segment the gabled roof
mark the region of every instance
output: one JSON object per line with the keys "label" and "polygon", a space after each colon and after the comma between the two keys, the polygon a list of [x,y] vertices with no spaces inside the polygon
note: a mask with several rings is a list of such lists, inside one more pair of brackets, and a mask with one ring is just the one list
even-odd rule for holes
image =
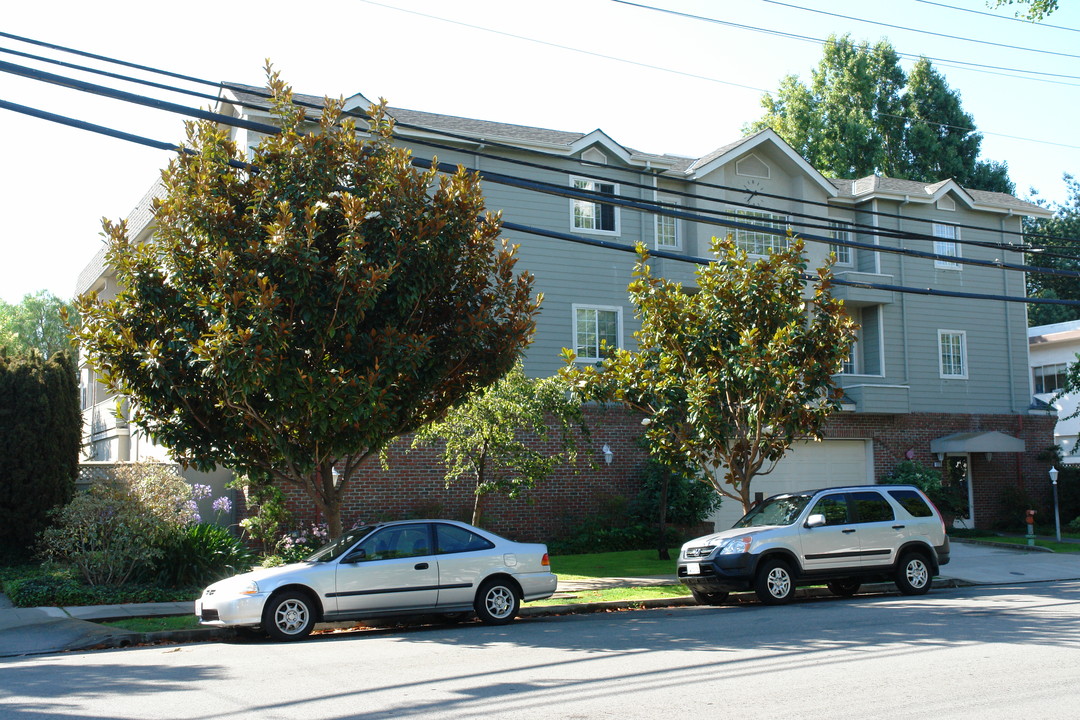
{"label": "gabled roof", "polygon": [[[642,152],[620,144],[600,129],[587,133],[566,131],[468,118],[389,106],[386,111],[395,120],[402,135],[417,137],[434,137],[444,132],[466,137],[474,143],[496,142],[541,149],[572,156],[594,145],[599,145],[624,163],[657,170],[667,177],[690,180],[697,179],[763,145],[774,147],[803,172],[829,196],[858,203],[878,198],[898,199],[909,202],[932,203],[949,193],[969,208],[991,212],[1046,217],[1053,215],[1050,211],[1008,194],[966,189],[949,178],[932,184],[873,175],[853,180],[825,178],[772,129],[766,129],[724,145],[699,158]],[[235,83],[223,83],[223,102],[232,102],[267,113],[270,107],[265,88]],[[371,101],[358,92],[345,100],[345,109],[366,111]],[[296,99],[321,108],[324,98],[296,93]],[[317,117],[318,111],[313,109],[312,116]]]}
{"label": "gabled roof", "polygon": [[829,197],[835,197],[838,193],[837,188],[818,171],[814,168],[772,129],[767,128],[717,149],[697,160],[687,169],[686,174],[692,179],[701,177],[763,145],[770,145],[778,150],[821,188]]}
{"label": "gabled roof", "polygon": [[1017,198],[1006,193],[991,192],[964,188],[950,178],[933,184],[917,181],[872,175],[854,180],[833,178],[829,180],[838,189],[840,198],[852,199],[856,202],[868,201],[875,198],[887,198],[919,203],[934,203],[943,196],[951,193],[969,208],[994,212],[1047,217],[1053,214],[1044,208]]}

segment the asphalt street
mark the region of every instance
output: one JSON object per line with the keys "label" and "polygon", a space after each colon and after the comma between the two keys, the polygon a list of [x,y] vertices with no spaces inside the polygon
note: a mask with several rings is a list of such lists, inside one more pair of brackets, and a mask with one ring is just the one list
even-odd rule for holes
{"label": "asphalt street", "polygon": [[1080,696],[1075,674],[1080,664],[1080,581],[941,589],[921,597],[882,595],[803,600],[781,608],[750,604],[527,618],[500,628],[473,624],[370,631],[317,637],[295,645],[252,641],[147,647],[0,660],[0,716],[6,719],[82,717],[135,718],[280,718],[289,720],[363,718],[653,718],[658,717],[783,718],[1073,718]]}

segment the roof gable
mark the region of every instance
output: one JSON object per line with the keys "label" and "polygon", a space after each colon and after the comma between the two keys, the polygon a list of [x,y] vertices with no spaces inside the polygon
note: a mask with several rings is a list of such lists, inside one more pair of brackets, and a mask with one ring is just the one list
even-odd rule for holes
{"label": "roof gable", "polygon": [[837,187],[814,168],[772,129],[766,129],[717,149],[692,164],[686,172],[691,179],[698,179],[729,163],[738,159],[758,148],[765,146],[773,147],[798,168],[830,197],[839,195]]}

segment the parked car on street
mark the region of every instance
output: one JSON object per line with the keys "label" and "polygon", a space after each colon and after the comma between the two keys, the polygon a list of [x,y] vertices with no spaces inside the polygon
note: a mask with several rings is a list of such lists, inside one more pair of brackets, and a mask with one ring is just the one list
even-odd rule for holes
{"label": "parked car on street", "polygon": [[910,485],[867,485],[774,495],[756,506],[730,529],[686,542],[681,549],[677,574],[700,604],[722,604],[731,591],[754,590],[762,603],[779,604],[789,601],[797,585],[824,584],[837,596],[853,596],[864,582],[892,580],[903,594],[926,594],[939,567],[949,562],[949,540],[940,514],[922,491]]}
{"label": "parked car on street", "polygon": [[557,576],[551,573],[546,545],[518,543],[464,523],[447,520],[415,520],[374,524],[353,529],[299,563],[244,573],[209,585],[197,601],[195,611],[202,625],[260,628],[272,638],[282,641],[304,639],[318,622],[433,613],[452,615],[474,612],[483,623],[499,625],[509,622],[517,615],[521,602],[549,598],[557,587]]}

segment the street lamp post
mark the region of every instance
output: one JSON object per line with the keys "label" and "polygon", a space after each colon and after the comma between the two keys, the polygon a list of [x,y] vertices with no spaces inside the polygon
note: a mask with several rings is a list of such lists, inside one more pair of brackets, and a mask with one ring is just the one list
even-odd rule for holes
{"label": "street lamp post", "polygon": [[1051,479],[1053,490],[1055,520],[1056,538],[1058,542],[1061,542],[1060,520],[1059,513],[1057,480],[1059,472],[1056,467],[1051,467],[1049,474]]}

